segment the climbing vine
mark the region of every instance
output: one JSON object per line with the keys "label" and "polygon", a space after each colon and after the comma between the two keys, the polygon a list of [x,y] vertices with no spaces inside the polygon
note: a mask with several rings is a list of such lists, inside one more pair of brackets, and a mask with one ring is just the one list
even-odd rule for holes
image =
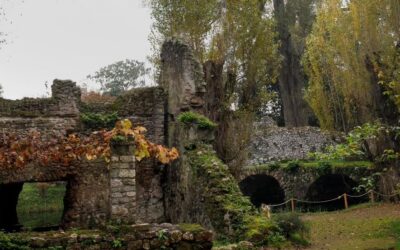
{"label": "climbing vine", "polygon": [[138,161],[150,157],[154,157],[163,164],[167,164],[178,158],[179,154],[176,148],[167,148],[161,145],[157,145],[147,140],[145,136],[146,129],[143,127],[133,127],[131,122],[126,119],[117,122],[115,128],[108,130],[95,131],[87,135],[76,134],[72,134],[65,136],[55,132],[44,135],[36,131],[30,132],[25,134],[10,132],[5,132],[0,134],[0,168],[21,168],[30,163],[35,163],[42,166],[55,165],[69,166],[77,161],[84,160],[93,160],[99,158],[103,158],[108,162],[111,156],[111,150],[110,145],[113,141],[118,142],[131,142],[135,144],[135,151],[133,153]]}

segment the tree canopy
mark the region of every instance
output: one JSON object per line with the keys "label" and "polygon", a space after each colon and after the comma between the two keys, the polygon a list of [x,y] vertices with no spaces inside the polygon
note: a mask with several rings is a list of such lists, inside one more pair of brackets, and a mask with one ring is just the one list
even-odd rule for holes
{"label": "tree canopy", "polygon": [[380,118],[387,122],[397,121],[397,111],[394,103],[399,107],[400,53],[400,3],[396,0],[352,0],[345,6],[341,0],[324,0],[318,5],[317,18],[310,35],[307,39],[307,49],[304,59],[304,65],[309,78],[309,85],[306,92],[306,99],[317,116],[322,127],[330,129],[348,130],[357,125]]}
{"label": "tree canopy", "polygon": [[149,72],[149,69],[145,67],[145,63],[134,60],[127,59],[125,60],[116,62],[107,66],[103,67],[93,74],[87,77],[92,80],[101,85],[101,91],[106,94],[113,96],[117,96],[126,91],[132,88],[145,86],[145,80],[146,76]]}
{"label": "tree canopy", "polygon": [[253,0],[249,1],[239,0],[230,0],[222,1],[216,0],[202,1],[185,0],[181,1],[147,0],[152,10],[152,16],[154,20],[152,31],[151,41],[156,55],[153,59],[158,57],[158,49],[161,43],[167,38],[175,37],[182,40],[191,46],[200,62],[211,60],[220,65],[224,65],[225,74],[229,71],[235,78],[232,97],[227,104],[229,106],[236,101],[239,107],[249,109],[257,108],[261,104],[260,100],[266,97],[266,86],[275,82],[280,61],[277,38],[275,30],[275,23],[265,4],[270,1]]}

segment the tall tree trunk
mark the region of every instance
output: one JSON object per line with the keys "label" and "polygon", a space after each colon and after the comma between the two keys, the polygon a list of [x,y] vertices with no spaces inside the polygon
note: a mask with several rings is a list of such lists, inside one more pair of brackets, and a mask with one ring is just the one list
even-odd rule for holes
{"label": "tall tree trunk", "polygon": [[312,111],[306,102],[303,97],[306,79],[300,62],[302,54],[297,52],[294,48],[295,44],[294,44],[289,31],[288,20],[285,3],[285,0],[273,0],[274,8],[278,31],[281,44],[280,51],[283,57],[282,67],[278,81],[279,81],[279,91],[282,101],[283,114],[285,123],[285,126],[289,127],[304,126],[309,124],[309,118],[312,117]]}

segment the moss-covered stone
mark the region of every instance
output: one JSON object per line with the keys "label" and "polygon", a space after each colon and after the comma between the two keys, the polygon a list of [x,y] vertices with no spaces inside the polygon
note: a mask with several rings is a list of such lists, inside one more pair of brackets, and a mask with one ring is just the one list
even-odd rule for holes
{"label": "moss-covered stone", "polygon": [[229,171],[228,167],[217,157],[211,146],[200,144],[194,149],[188,152],[188,156],[191,166],[194,170],[197,178],[201,178],[204,190],[204,195],[205,211],[209,217],[213,227],[217,233],[219,239],[233,241],[250,240],[257,244],[266,244],[268,235],[271,231],[278,230],[272,221],[260,215],[250,201],[248,197],[243,196],[236,181]]}
{"label": "moss-covered stone", "polygon": [[206,117],[198,113],[192,112],[182,112],[178,117],[178,121],[183,123],[186,124],[192,124],[197,125],[199,129],[210,130],[212,130],[217,127],[217,124],[213,122]]}

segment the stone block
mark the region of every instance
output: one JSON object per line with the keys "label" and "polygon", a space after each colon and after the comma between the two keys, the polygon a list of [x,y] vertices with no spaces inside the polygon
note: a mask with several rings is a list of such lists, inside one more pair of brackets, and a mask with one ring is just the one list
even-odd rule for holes
{"label": "stone block", "polygon": [[113,198],[119,198],[123,197],[123,194],[121,193],[112,193],[111,196]]}
{"label": "stone block", "polygon": [[112,188],[116,187],[120,187],[123,186],[123,182],[119,179],[112,178],[110,183]]}
{"label": "stone block", "polygon": [[118,174],[119,177],[124,178],[134,178],[135,176],[135,170],[133,169],[121,169]]}
{"label": "stone block", "polygon": [[126,216],[129,212],[127,208],[123,206],[117,205],[112,205],[111,210],[112,215],[119,216]]}
{"label": "stone block", "polygon": [[135,197],[136,196],[136,192],[128,192],[127,191],[126,196],[131,197]]}
{"label": "stone block", "polygon": [[[119,157],[121,162],[127,163],[131,163],[135,161],[135,157],[133,155],[129,155],[127,156],[121,156]],[[132,167],[134,167],[133,163],[131,166]]]}
{"label": "stone block", "polygon": [[124,186],[123,188],[122,186],[122,191],[127,192],[134,192],[135,190],[135,186]]}

